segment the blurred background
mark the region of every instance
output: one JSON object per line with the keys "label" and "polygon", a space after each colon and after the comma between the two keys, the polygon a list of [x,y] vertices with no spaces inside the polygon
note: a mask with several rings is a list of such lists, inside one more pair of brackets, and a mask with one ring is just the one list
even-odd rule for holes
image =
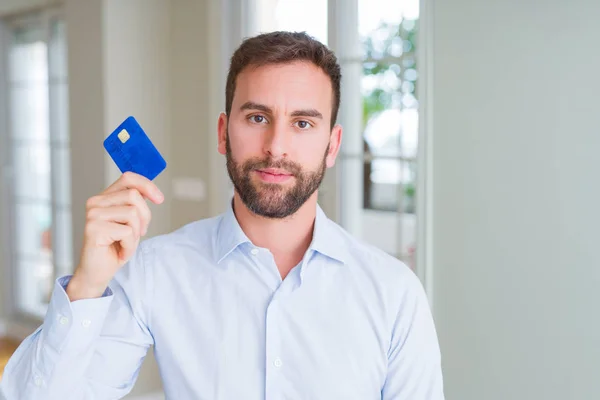
{"label": "blurred background", "polygon": [[[121,174],[103,148],[102,141],[129,115],[135,116],[166,159],[169,166],[156,182],[167,196],[164,204],[154,208],[149,236],[169,232],[189,222],[223,212],[232,192],[222,156],[217,153],[216,119],[225,106],[224,86],[229,58],[244,37],[273,30],[305,31],[335,50],[343,69],[342,104],[338,122],[344,126],[344,140],[337,166],[328,171],[318,200],[328,215],[352,233],[401,259],[417,273],[428,292],[442,350],[446,395],[449,400],[600,399],[600,315],[600,255],[595,245],[600,235],[599,132],[600,53],[598,49],[600,2],[592,0],[484,0],[37,0],[0,0],[0,371],[17,344],[41,323],[55,278],[73,272],[81,246],[87,198],[103,190]],[[159,369],[150,351],[130,399],[162,399]]]}

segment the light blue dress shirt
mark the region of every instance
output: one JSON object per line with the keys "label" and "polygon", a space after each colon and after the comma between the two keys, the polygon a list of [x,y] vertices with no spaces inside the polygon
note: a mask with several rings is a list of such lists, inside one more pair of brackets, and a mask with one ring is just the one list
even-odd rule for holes
{"label": "light blue dress shirt", "polygon": [[122,398],[132,389],[148,349],[153,346],[163,381],[166,398],[170,400],[440,400],[444,398],[438,341],[426,296],[419,280],[409,268],[393,257],[354,238],[332,221],[318,207],[312,242],[302,261],[282,280],[270,251],[253,245],[241,229],[231,208],[221,216],[191,223],[171,233],[145,240],[132,258],[117,274],[102,298],[70,302],[64,290],[71,276],[58,278],[43,325],[24,341],[7,365],[0,391],[8,400],[109,400]]}

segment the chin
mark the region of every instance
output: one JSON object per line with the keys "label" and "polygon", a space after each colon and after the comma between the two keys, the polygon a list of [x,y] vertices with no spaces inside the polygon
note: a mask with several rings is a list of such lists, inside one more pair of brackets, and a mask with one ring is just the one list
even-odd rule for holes
{"label": "chin", "polygon": [[263,181],[259,178],[254,180],[253,179],[254,188],[259,191],[262,190],[290,190],[295,186],[291,179],[290,182],[267,182]]}
{"label": "chin", "polygon": [[287,194],[292,188],[286,188],[284,185],[275,183],[262,183],[255,189],[261,196],[274,199],[279,199],[284,198]]}

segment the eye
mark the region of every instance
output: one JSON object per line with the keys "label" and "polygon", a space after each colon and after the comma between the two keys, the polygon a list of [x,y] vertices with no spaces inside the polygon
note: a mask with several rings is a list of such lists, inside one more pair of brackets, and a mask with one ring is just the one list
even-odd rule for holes
{"label": "eye", "polygon": [[302,130],[306,130],[313,126],[308,121],[304,120],[299,120],[301,121],[296,122],[296,125]]}
{"label": "eye", "polygon": [[260,115],[251,115],[251,116],[247,118],[252,122],[258,124],[262,124],[267,122],[266,118],[264,116]]}

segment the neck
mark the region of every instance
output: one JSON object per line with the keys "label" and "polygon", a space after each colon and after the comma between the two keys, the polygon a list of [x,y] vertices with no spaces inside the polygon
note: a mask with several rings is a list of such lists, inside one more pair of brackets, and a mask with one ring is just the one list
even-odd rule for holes
{"label": "neck", "polygon": [[317,191],[301,206],[297,212],[290,216],[282,219],[270,219],[255,214],[246,207],[236,191],[233,201],[234,211],[239,224],[246,235],[256,246],[269,249],[276,259],[285,259],[294,265],[301,260],[311,243],[316,215],[317,203]]}

